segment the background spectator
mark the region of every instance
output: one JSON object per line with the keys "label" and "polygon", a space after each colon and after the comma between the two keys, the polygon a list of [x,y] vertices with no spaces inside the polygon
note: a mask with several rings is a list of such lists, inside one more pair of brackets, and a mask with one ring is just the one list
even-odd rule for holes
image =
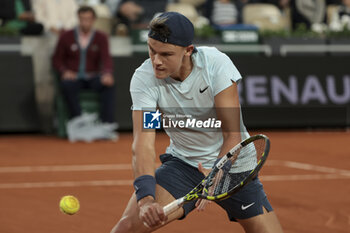
{"label": "background spectator", "polygon": [[106,0],[105,4],[107,5],[110,10],[111,14],[115,16],[117,12],[117,9],[121,1],[122,0]]}
{"label": "background spectator", "polygon": [[330,27],[333,31],[341,31],[345,29],[343,28],[347,28],[347,30],[350,30],[350,0],[342,0],[342,3],[338,8],[331,18]]}
{"label": "background spectator", "polygon": [[37,23],[33,13],[31,10],[31,0],[0,0],[0,19],[4,19],[3,27],[13,30],[23,35],[37,35],[41,34],[43,30],[43,26],[39,23]]}
{"label": "background spectator", "polygon": [[[146,27],[151,19],[153,18],[156,13],[164,12],[168,3],[168,0],[122,0],[118,1],[114,0],[114,4],[118,4],[119,5],[115,8],[115,12],[114,16],[118,19],[119,22],[124,24],[130,27],[134,26],[141,27]],[[108,2],[109,6],[113,0]]]}
{"label": "background spectator", "polygon": [[59,39],[53,58],[53,63],[54,67],[60,74],[63,93],[67,101],[68,106],[72,118],[78,117],[82,115],[82,111],[79,101],[79,90],[85,88],[92,89],[100,93],[101,112],[100,116],[103,123],[113,123],[115,119],[114,113],[115,109],[114,86],[114,79],[112,75],[112,60],[109,51],[108,37],[105,34],[93,28],[96,17],[95,11],[90,7],[85,6],[78,9],[79,26],[62,34]]}
{"label": "background spectator", "polygon": [[[224,8],[218,6],[225,4],[231,8],[230,11],[235,14],[234,12],[236,11],[236,16],[231,17],[236,21],[234,22],[238,23],[242,23],[242,11],[245,5],[251,3],[256,3],[261,1],[259,0],[239,0],[229,1],[207,0],[205,4],[203,6],[203,15],[209,19],[212,24],[215,23],[213,20],[214,9],[215,11],[215,15],[220,15],[222,9],[223,10],[225,15],[227,13],[227,9],[223,9]],[[214,4],[215,2],[219,2],[215,10],[215,6]],[[233,8],[231,4],[235,4]]]}
{"label": "background spectator", "polygon": [[235,5],[232,1],[228,0],[215,0],[213,6],[213,11],[211,16],[211,20],[213,24],[222,26],[225,25],[229,25],[236,24],[238,20],[238,11]]}
{"label": "background spectator", "polygon": [[45,31],[53,33],[58,35],[63,31],[69,29],[73,27],[77,24],[77,18],[76,13],[78,6],[75,0],[57,0],[53,1],[43,0],[32,0],[33,8],[38,21],[44,25]]}
{"label": "background spectator", "polygon": [[326,1],[324,0],[295,0],[291,2],[292,23],[292,27],[293,29],[297,29],[300,24],[304,24],[309,30],[313,24],[317,24],[324,23],[326,19]]}

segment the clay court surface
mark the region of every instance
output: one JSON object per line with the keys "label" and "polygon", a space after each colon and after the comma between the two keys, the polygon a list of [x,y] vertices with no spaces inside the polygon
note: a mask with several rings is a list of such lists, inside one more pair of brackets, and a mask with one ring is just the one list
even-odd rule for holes
{"label": "clay court surface", "polygon": [[[29,135],[0,135],[0,233],[79,233],[108,233],[120,217],[132,192],[131,150],[132,134],[122,133],[118,142],[71,143],[53,136]],[[258,133],[263,133],[270,137],[272,144],[270,156],[260,176],[266,191],[286,233],[350,233],[350,132],[273,132],[265,131]],[[171,233],[200,232],[244,232],[239,225],[228,221],[224,212],[213,203],[206,211],[200,213],[194,212],[184,220],[174,222],[157,232]],[[77,196],[81,203],[81,210],[74,216],[63,215],[59,210],[58,205],[61,196],[70,194]],[[164,133],[157,136],[156,146],[158,155],[163,152],[168,143],[168,138]]]}

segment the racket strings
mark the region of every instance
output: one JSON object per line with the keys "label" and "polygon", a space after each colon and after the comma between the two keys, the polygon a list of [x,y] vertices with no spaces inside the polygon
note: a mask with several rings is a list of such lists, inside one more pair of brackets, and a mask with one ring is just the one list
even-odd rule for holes
{"label": "racket strings", "polygon": [[235,173],[230,173],[228,174],[224,177],[221,180],[214,189],[213,195],[215,196],[218,195],[228,192],[233,188],[240,184],[241,181],[248,177],[251,171],[245,171],[247,172]]}
{"label": "racket strings", "polygon": [[[257,166],[257,163],[264,154],[266,141],[263,139],[258,139],[244,146],[233,155],[227,163],[231,163],[233,168],[228,172],[224,172],[223,170],[219,170],[215,175],[213,179],[212,186],[209,190],[209,195],[216,196],[228,192],[237,186],[243,181],[250,175],[252,170]],[[246,167],[248,171],[240,172],[235,172],[235,164],[238,160]]]}

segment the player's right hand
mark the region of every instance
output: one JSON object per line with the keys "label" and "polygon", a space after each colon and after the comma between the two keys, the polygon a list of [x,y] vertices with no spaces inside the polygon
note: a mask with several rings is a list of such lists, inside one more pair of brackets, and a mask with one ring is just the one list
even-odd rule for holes
{"label": "player's right hand", "polygon": [[138,204],[140,209],[139,213],[139,217],[140,219],[144,224],[146,226],[150,228],[156,227],[162,225],[166,222],[167,218],[164,213],[163,208],[163,207],[156,202],[155,201],[152,196],[148,196],[144,198],[140,200],[139,200]]}

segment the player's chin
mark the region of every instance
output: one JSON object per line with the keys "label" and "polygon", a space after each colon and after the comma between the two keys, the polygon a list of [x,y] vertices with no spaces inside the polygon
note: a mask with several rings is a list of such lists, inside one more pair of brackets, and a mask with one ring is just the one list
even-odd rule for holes
{"label": "player's chin", "polygon": [[170,75],[166,72],[162,71],[155,71],[155,77],[158,79],[164,79],[168,77]]}

